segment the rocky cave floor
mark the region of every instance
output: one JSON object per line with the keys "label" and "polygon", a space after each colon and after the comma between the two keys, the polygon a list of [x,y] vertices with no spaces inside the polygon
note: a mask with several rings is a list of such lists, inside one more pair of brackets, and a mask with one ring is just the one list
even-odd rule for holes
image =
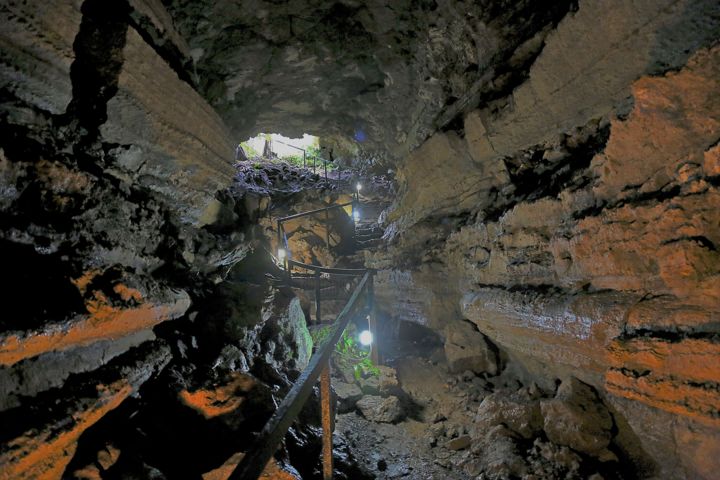
{"label": "rocky cave floor", "polygon": [[617,455],[607,448],[613,427],[611,417],[591,387],[575,380],[561,384],[555,392],[542,391],[536,384],[524,385],[507,369],[498,375],[477,374],[469,370],[453,374],[441,346],[406,341],[384,346],[399,353],[380,368],[380,376],[371,376],[355,381],[351,373],[338,368],[334,370],[333,386],[338,395],[338,411],[335,434],[336,442],[348,447],[361,469],[371,478],[446,479],[612,479],[635,478],[635,472],[623,472]]}
{"label": "rocky cave floor", "polygon": [[[612,416],[593,388],[573,378],[544,390],[533,382],[522,383],[528,376],[507,359],[501,358],[495,347],[479,338],[480,334],[470,322],[455,322],[445,334],[445,342],[430,329],[416,325],[385,325],[386,340],[379,347],[385,359],[377,374],[365,372],[358,380],[349,364],[336,354],[333,369],[333,389],[338,397],[335,436],[338,478],[479,479],[611,479],[636,478],[638,473],[624,468],[623,452],[611,443],[617,429]],[[327,182],[319,177],[284,164],[264,163],[261,169],[250,162],[240,168],[236,185],[251,191],[271,192],[273,198],[304,205],[317,195],[318,181],[337,191],[350,191],[357,181],[363,184],[360,224],[375,221],[391,197],[392,185],[384,176],[349,175]],[[294,240],[295,253],[336,266],[361,267],[366,246],[358,244],[350,255],[324,257],[313,244]],[[300,289],[294,289],[310,318],[314,317],[312,302]],[[343,301],[328,303],[331,311],[342,309]],[[312,232],[317,226],[305,225],[305,231]]]}

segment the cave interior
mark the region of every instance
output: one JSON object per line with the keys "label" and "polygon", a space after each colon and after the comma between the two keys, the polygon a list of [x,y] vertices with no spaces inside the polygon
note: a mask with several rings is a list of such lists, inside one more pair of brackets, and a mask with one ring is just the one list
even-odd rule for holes
{"label": "cave interior", "polygon": [[[714,480],[720,471],[720,1],[707,0],[4,0],[0,1],[0,265],[0,480],[63,479],[255,479],[242,470],[265,447],[260,479],[651,479]],[[303,384],[307,391],[275,443],[264,433]]]}

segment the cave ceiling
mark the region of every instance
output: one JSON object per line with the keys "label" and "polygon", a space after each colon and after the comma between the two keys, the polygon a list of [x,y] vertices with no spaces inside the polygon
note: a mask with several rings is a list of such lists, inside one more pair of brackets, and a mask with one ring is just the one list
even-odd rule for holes
{"label": "cave ceiling", "polygon": [[306,132],[321,135],[337,135],[354,139],[367,151],[382,150],[397,158],[413,149],[436,130],[450,127],[463,113],[507,94],[526,79],[529,67],[542,50],[545,37],[561,19],[576,8],[575,1],[429,1],[425,0],[379,1],[216,1],[164,0],[184,43],[185,68],[189,77],[240,140],[268,130],[296,137]]}

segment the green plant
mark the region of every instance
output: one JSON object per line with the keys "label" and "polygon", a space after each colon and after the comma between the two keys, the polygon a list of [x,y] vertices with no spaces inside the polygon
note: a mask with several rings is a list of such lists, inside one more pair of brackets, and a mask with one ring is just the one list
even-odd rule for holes
{"label": "green plant", "polygon": [[323,162],[326,162],[328,171],[332,171],[338,169],[338,167],[335,162],[325,161],[327,160],[321,153],[319,146],[315,145],[309,145],[306,149],[307,164],[309,168],[313,163],[313,159],[315,159],[318,171],[323,170]]}
{"label": "green plant", "polygon": [[[357,335],[355,324],[350,324],[343,333],[335,348],[338,363],[341,368],[351,369],[356,380],[369,376],[379,376],[380,371],[372,362],[369,356],[369,351],[360,346],[356,339]],[[332,326],[327,326],[311,331],[311,335],[314,345],[321,345],[329,336],[331,332]]]}
{"label": "green plant", "polygon": [[247,142],[241,142],[240,144],[244,151],[246,156],[248,159],[260,157],[261,156],[259,152],[255,149]]}
{"label": "green plant", "polygon": [[326,340],[330,333],[331,326],[323,326],[325,327],[311,329],[310,334],[314,345],[318,346]]}
{"label": "green plant", "polygon": [[292,155],[284,157],[282,157],[282,160],[288,162],[288,163],[297,167],[303,167],[303,157],[300,153],[300,155]]}

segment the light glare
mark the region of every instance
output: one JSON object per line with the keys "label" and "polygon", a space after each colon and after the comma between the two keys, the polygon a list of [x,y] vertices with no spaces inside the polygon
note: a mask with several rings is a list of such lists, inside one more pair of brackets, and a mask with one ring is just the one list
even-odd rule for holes
{"label": "light glare", "polygon": [[286,252],[285,249],[281,249],[283,248],[279,249],[278,250],[278,257],[280,260],[284,260],[286,256]]}
{"label": "light glare", "polygon": [[359,192],[361,190],[362,186],[360,183],[357,183],[356,188],[357,191]]}
{"label": "light glare", "polygon": [[360,343],[364,346],[368,346],[372,344],[373,340],[373,336],[372,334],[369,330],[365,330],[360,333],[359,339]]}

